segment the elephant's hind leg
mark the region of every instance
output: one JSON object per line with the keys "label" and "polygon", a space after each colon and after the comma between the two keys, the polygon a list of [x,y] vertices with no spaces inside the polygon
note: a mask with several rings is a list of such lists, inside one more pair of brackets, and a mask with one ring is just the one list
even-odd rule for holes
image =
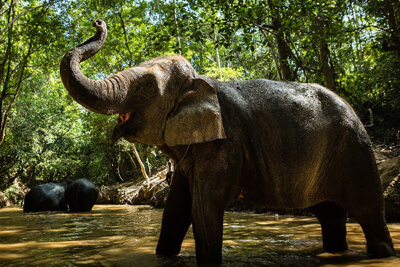
{"label": "elephant's hind leg", "polygon": [[323,246],[326,251],[331,252],[342,252],[348,250],[346,239],[346,226],[347,212],[340,206],[332,202],[324,202],[311,207],[311,209],[320,222],[322,231],[323,241]]}
{"label": "elephant's hind leg", "polygon": [[346,197],[347,203],[343,204],[347,211],[359,222],[364,232],[367,243],[368,254],[369,252],[375,257],[381,258],[386,257],[390,257],[395,255],[393,245],[388,228],[387,228],[384,216],[384,204],[383,193],[381,189],[381,182],[376,167],[375,163],[366,166],[365,159],[361,157],[354,158],[352,164],[357,167],[353,171],[349,172],[353,176],[347,180],[349,184],[347,187]]}
{"label": "elephant's hind leg", "polygon": [[378,212],[380,211],[373,212],[373,209],[367,210],[369,211],[363,210],[351,211],[352,216],[359,222],[364,232],[367,243],[367,247],[368,253],[372,254],[374,257],[381,258],[395,256],[396,254],[394,250],[392,240],[384,219],[383,212]]}

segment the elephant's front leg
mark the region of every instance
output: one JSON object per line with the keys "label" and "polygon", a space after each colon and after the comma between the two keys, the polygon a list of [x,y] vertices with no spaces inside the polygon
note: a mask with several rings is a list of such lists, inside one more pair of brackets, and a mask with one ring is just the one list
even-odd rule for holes
{"label": "elephant's front leg", "polygon": [[[211,197],[209,200],[204,192],[195,192],[193,199],[192,213],[193,227],[193,231],[195,239],[196,249],[196,255],[197,263],[202,264],[218,264],[222,263],[222,247],[223,225],[224,205],[222,206],[217,200]],[[212,190],[208,193],[212,194]]]}
{"label": "elephant's front leg", "polygon": [[176,170],[174,174],[169,195],[163,215],[161,232],[156,251],[157,254],[162,255],[177,255],[180,251],[182,242],[191,223],[191,200],[189,184],[188,180],[184,177],[180,171]]}
{"label": "elephant's front leg", "polygon": [[[208,168],[204,166],[201,170],[194,170],[194,175],[190,182],[192,190],[192,222],[196,248],[196,256],[198,264],[218,264],[222,263],[222,249],[223,227],[223,217],[226,204],[232,192],[234,192],[234,186],[233,177],[228,175],[225,170],[217,169],[214,165]],[[233,179],[227,179],[228,176]]]}

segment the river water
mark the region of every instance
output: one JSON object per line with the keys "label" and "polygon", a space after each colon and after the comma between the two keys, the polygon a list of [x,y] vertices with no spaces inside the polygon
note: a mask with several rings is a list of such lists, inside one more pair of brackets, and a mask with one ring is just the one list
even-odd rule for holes
{"label": "river water", "polygon": [[[183,243],[181,254],[175,257],[162,257],[154,255],[160,229],[163,210],[151,208],[147,206],[113,205],[95,205],[92,211],[85,213],[47,212],[24,214],[20,207],[7,207],[0,210],[0,266],[169,266],[196,266],[194,241],[191,228]],[[314,217],[288,216],[276,216],[270,215],[227,212],[224,221],[223,266],[381,266],[400,266],[400,258],[378,259],[367,258],[365,240],[359,225],[351,221],[347,223],[349,252],[333,254],[323,252],[319,222]],[[396,252],[400,255],[400,224],[389,224]]]}

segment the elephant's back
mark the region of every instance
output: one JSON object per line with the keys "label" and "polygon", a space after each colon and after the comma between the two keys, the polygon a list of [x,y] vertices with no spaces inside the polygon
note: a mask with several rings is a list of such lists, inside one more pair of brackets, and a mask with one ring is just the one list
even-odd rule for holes
{"label": "elephant's back", "polygon": [[81,178],[72,183],[68,186],[65,194],[67,203],[69,206],[70,210],[74,212],[79,211],[90,211],[97,199],[98,195],[98,191],[95,185],[91,182],[85,178]]}
{"label": "elephant's back", "polygon": [[25,197],[24,202],[24,212],[31,212],[51,210],[62,210],[66,209],[65,201],[64,198],[65,188],[59,184],[52,183],[49,183],[36,186],[29,191]]}
{"label": "elephant's back", "polygon": [[331,140],[337,142],[337,138],[348,136],[352,138],[357,138],[359,142],[369,143],[369,138],[362,124],[353,110],[347,102],[331,91],[317,84],[307,84],[291,82],[278,82],[267,80],[260,79],[256,80],[228,82],[217,82],[217,90],[221,108],[222,118],[226,132],[234,134],[240,132],[249,139],[270,146],[274,144],[284,147],[296,147],[303,144],[307,147],[312,146],[316,138]]}
{"label": "elephant's back", "polygon": [[[224,84],[221,88],[221,111],[225,121],[227,137],[235,139],[231,142],[241,145],[244,157],[242,186],[246,187],[258,185],[252,192],[254,200],[258,201],[262,198],[266,199],[267,204],[278,207],[306,207],[327,199],[337,199],[353,173],[355,166],[350,163],[358,160],[358,165],[372,166],[371,153],[371,144],[364,128],[352,108],[341,98],[329,90],[319,85],[268,81],[269,80],[252,80],[254,81],[232,82]],[[364,181],[371,179],[375,181],[376,177],[371,176]],[[224,110],[228,110],[227,114],[224,118]],[[358,155],[365,154],[362,159]]]}

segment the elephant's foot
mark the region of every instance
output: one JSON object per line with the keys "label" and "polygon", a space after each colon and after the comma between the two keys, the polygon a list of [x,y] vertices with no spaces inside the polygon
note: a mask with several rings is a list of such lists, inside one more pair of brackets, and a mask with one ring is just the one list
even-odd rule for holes
{"label": "elephant's foot", "polygon": [[157,244],[156,253],[157,255],[170,256],[178,255],[180,253],[181,247],[175,246],[162,246],[159,244],[158,246]]}
{"label": "elephant's foot", "polygon": [[348,251],[348,246],[346,241],[342,242],[344,241],[336,242],[332,242],[324,240],[324,244],[323,246],[325,251],[330,252],[343,252]]}
{"label": "elephant's foot", "polygon": [[197,264],[198,264],[217,265],[222,264],[222,257],[221,253],[209,253],[205,254],[200,252],[196,248],[196,256]]}
{"label": "elephant's foot", "polygon": [[372,254],[374,257],[379,258],[385,258],[389,257],[396,256],[396,252],[394,250],[392,242],[380,242],[382,243],[377,243],[370,245],[368,245],[368,253]]}

